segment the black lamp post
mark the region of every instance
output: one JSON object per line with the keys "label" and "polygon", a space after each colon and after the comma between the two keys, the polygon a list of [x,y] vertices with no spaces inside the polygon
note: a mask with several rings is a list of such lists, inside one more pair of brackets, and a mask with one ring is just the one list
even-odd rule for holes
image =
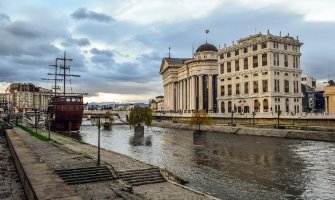
{"label": "black lamp post", "polygon": [[277,126],[279,129],[280,122],[279,118],[281,113],[281,110],[278,110],[277,116],[278,115],[277,122]]}
{"label": "black lamp post", "polygon": [[50,139],[50,122],[51,118],[49,113],[47,113],[48,123],[48,139],[50,142],[51,137]]}
{"label": "black lamp post", "polygon": [[254,120],[256,113],[257,112],[252,112],[253,120],[253,125],[255,125]]}
{"label": "black lamp post", "polygon": [[100,115],[98,115],[98,152],[97,165],[100,166],[100,130],[101,126],[100,119]]}

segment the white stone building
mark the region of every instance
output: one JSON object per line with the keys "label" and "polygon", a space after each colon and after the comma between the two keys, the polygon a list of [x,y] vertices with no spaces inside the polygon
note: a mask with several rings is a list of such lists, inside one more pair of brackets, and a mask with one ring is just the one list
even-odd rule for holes
{"label": "white stone building", "polygon": [[218,58],[219,72],[218,85],[219,91],[217,99],[220,113],[230,113],[233,111],[240,113],[249,113],[253,112],[260,113],[275,113],[279,110],[287,114],[298,114],[302,112],[302,106],[301,97],[302,99],[301,87],[300,48],[302,44],[299,40],[289,36],[276,36],[268,33],[265,35],[261,34],[257,34],[238,40],[237,43],[219,50],[219,60]]}
{"label": "white stone building", "polygon": [[160,73],[162,76],[164,88],[164,110],[170,112],[189,113],[198,110],[205,110],[211,112],[215,112],[217,109],[217,78],[218,72],[217,55],[218,49],[213,45],[206,43],[197,48],[194,58],[163,58],[160,69]]}
{"label": "white stone building", "polygon": [[39,87],[36,86],[30,83],[14,83],[10,85],[9,85],[6,91],[7,96],[8,100],[8,106],[11,112],[34,111],[32,110],[37,109],[43,111],[47,110],[48,104],[48,102],[52,94],[51,90]]}

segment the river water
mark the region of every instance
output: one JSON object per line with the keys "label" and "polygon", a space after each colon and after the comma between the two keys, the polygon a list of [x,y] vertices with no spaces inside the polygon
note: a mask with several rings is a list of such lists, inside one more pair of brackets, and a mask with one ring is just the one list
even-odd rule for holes
{"label": "river water", "polygon": [[[101,147],[118,152],[151,164],[166,168],[189,182],[187,186],[197,189],[223,199],[335,199],[335,143],[267,137],[241,136],[230,134],[208,133],[193,138],[192,131],[154,127],[146,128],[144,137],[135,137],[133,131],[126,125],[112,126],[112,130],[101,130]],[[94,126],[81,126],[82,141],[92,144],[97,146],[97,137],[98,129]]]}

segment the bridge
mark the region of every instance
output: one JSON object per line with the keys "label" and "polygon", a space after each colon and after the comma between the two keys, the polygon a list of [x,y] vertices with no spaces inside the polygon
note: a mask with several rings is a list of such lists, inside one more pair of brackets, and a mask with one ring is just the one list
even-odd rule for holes
{"label": "bridge", "polygon": [[[94,118],[99,115],[102,116],[109,112],[113,117],[114,115],[115,122],[116,124],[123,123],[128,123],[127,120],[129,116],[129,111],[125,110],[119,110],[121,111],[115,110],[84,110],[84,117],[90,119]],[[93,120],[92,122],[94,123]]]}

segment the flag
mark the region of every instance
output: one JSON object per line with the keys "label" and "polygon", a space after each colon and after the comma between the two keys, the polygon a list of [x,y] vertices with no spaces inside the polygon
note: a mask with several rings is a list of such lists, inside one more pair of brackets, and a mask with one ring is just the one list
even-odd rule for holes
{"label": "flag", "polygon": [[206,28],[206,34],[210,33],[209,32],[208,28],[207,30]]}

